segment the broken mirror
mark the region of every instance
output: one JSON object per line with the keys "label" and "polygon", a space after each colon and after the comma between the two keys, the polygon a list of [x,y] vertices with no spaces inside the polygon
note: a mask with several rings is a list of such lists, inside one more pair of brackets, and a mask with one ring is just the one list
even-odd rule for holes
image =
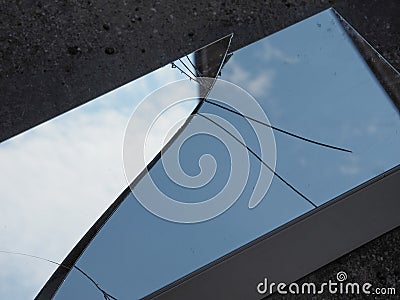
{"label": "broken mirror", "polygon": [[[65,262],[76,267],[69,272],[61,266],[46,285],[38,297],[55,293],[56,299],[82,298],[135,299],[142,298],[208,265],[257,238],[299,216],[324,204],[347,191],[380,174],[399,165],[400,140],[399,135],[400,122],[398,107],[398,73],[357,34],[334,10],[330,9],[250,45],[227,55],[213,67],[218,70],[216,83],[204,78],[203,67],[206,63],[199,58],[208,56],[198,51],[192,70],[178,69],[198,85],[199,90],[207,90],[200,98],[200,103],[189,118],[154,161],[137,178],[129,177],[132,152],[127,144],[124,150],[125,170],[130,187],[100,223],[91,228]],[[96,284],[86,278],[82,270],[91,276]],[[128,124],[127,131],[128,136],[135,126]],[[60,276],[65,280],[61,285]]]}
{"label": "broken mirror", "polygon": [[[0,298],[9,299],[33,299],[58,266],[86,232],[122,192],[127,185],[123,169],[122,154],[125,128],[132,113],[149,93],[171,82],[183,80],[179,87],[181,94],[196,95],[191,100],[176,105],[161,117],[162,126],[155,126],[147,135],[150,144],[146,149],[146,161],[138,159],[136,164],[129,169],[135,177],[149,161],[159,152],[163,145],[159,143],[157,137],[163,136],[174,120],[187,118],[199,102],[199,91],[197,82],[186,80],[186,75],[178,69],[193,68],[192,64],[196,58],[192,53],[145,76],[97,98],[86,104],[1,143],[0,148],[0,160],[2,181],[0,196],[2,207],[0,217]],[[169,99],[160,99],[144,103],[140,106],[147,112],[134,120],[145,125],[150,116],[169,103]],[[138,141],[142,132],[140,124],[135,133]],[[50,259],[52,263],[39,258]],[[210,76],[214,70],[209,70]]]}

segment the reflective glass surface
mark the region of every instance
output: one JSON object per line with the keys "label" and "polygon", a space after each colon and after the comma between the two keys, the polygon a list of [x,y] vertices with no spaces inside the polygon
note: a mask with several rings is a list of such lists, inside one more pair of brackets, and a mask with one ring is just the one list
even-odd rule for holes
{"label": "reflective glass surface", "polygon": [[[98,98],[86,104],[38,126],[0,144],[0,200],[1,204],[0,217],[0,252],[0,267],[0,299],[33,299],[58,266],[39,259],[9,253],[15,252],[33,255],[61,262],[85,233],[124,189],[127,185],[123,170],[122,153],[125,128],[132,113],[141,101],[152,91],[172,81],[187,78],[169,64],[164,67]],[[197,104],[196,100],[178,106],[173,112],[174,118],[163,118],[163,126],[156,127],[149,135],[149,139],[154,142],[147,147],[146,163],[163,147],[156,137],[162,136],[175,118],[186,118]],[[148,112],[156,111],[163,101],[146,104]],[[193,81],[185,87],[197,94],[198,90],[197,84]],[[130,170],[139,174],[144,163],[139,163]],[[148,119],[143,114],[140,121],[145,123]],[[193,60],[194,55],[188,55]]]}
{"label": "reflective glass surface", "polygon": [[[388,80],[398,81],[398,73],[382,60],[378,62],[391,72],[392,77],[383,77],[381,73],[371,70],[360,47],[370,47],[352,28],[343,26],[344,22],[333,10],[327,10],[235,52],[225,58],[220,75],[209,93],[201,94],[202,105],[153,165],[130,185],[132,190],[79,258],[76,265],[87,273],[108,293],[118,299],[136,299],[141,298],[204,266],[364,182],[400,164],[400,118],[394,89],[387,91]],[[101,299],[102,293],[81,273],[73,268],[56,294],[56,299]],[[209,83],[198,78],[195,83],[199,90],[210,87]]]}

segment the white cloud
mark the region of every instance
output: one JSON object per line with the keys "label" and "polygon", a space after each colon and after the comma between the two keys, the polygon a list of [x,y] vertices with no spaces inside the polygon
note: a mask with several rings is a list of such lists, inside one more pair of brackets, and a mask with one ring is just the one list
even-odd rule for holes
{"label": "white cloud", "polygon": [[231,73],[227,78],[227,80],[233,83],[238,84],[246,89],[252,96],[257,97],[268,95],[272,86],[274,75],[273,70],[269,70],[267,69],[262,72],[247,71],[234,61],[232,61],[230,65]]}
{"label": "white cloud", "polygon": [[286,54],[281,50],[275,47],[270,43],[264,43],[263,46],[262,58],[265,62],[269,62],[273,60],[276,60],[281,61],[285,63],[292,64],[299,62],[299,58],[291,56]]}
{"label": "white cloud", "polygon": [[[177,71],[166,67],[153,73],[51,121],[47,122],[0,145],[0,162],[1,168],[0,179],[0,250],[22,252],[61,262],[88,229],[127,185],[123,172],[122,155],[123,135],[130,115],[137,103],[152,90],[174,80],[182,78]],[[32,299],[57,267],[46,262],[30,258],[0,253],[0,299]],[[168,120],[163,119],[162,128],[168,131]],[[177,111],[179,117],[191,110]],[[153,134],[163,136],[163,131],[159,129]],[[177,115],[169,113],[169,118],[172,122]],[[155,143],[150,151],[157,152]],[[153,105],[151,109],[158,109],[157,105]]]}
{"label": "white cloud", "polygon": [[270,90],[272,83],[273,76],[273,72],[271,71],[265,71],[254,79],[250,81],[247,87],[252,94],[256,96],[260,96],[264,95]]}
{"label": "white cloud", "polygon": [[[0,157],[2,168],[1,204],[3,208],[0,213],[1,225],[7,228],[0,233],[0,243],[2,250],[22,252],[47,258],[60,262],[95,220],[123,189],[124,178],[120,168],[120,147],[124,126],[123,118],[114,112],[101,110],[92,114],[85,115],[77,111],[67,117],[52,121],[8,142],[1,148]],[[0,254],[1,265],[0,276],[0,296],[4,299],[3,291],[8,287],[2,285],[11,276],[16,278],[33,289],[39,289],[56,266],[50,265],[42,270],[37,268],[41,263],[34,261],[28,263],[28,270],[21,258],[11,260],[4,254]],[[32,298],[32,293],[24,299]],[[29,273],[35,274],[32,278]]]}

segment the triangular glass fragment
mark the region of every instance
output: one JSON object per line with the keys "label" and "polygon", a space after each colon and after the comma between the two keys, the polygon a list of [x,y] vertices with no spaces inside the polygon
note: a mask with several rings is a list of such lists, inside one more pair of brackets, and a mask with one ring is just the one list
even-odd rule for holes
{"label": "triangular glass fragment", "polygon": [[[216,76],[221,68],[229,48],[232,35],[228,35],[217,41],[171,63],[173,71],[189,78],[188,80],[173,82],[168,85],[160,86],[159,94],[148,97],[134,109],[136,113],[144,117],[137,122],[131,123],[133,116],[128,124],[125,135],[125,152],[134,153],[134,156],[128,156],[125,161],[125,173],[129,182],[136,178],[141,178],[159,159],[160,153],[154,157],[154,151],[163,147],[165,151],[190,121],[192,116],[187,119],[187,110],[197,111],[202,99],[210,92],[216,78],[199,76],[191,76],[200,70],[206,72],[208,76]],[[103,214],[63,261],[39,293],[35,299],[47,299],[53,297],[58,288],[70,272],[77,275],[90,280],[81,269],[74,267],[76,261],[102,226],[126,198],[129,193],[128,187],[118,198]],[[154,134],[162,144],[151,147],[152,153],[146,153],[143,147],[135,148],[138,144],[141,145],[146,143],[155,127],[153,118],[157,120],[159,113],[166,114],[164,110],[173,110],[168,117],[174,119],[182,119],[186,122],[183,125],[179,124],[168,133],[170,137],[164,140],[160,139],[160,134]],[[177,94],[190,102],[176,103],[173,98],[164,96],[168,92]],[[180,110],[184,109],[184,115],[180,112],[173,111],[174,108]],[[146,158],[146,154],[150,159],[144,160],[142,165],[140,157]],[[200,56],[204,57],[201,61],[195,58]],[[165,128],[165,121],[160,123]],[[137,173],[144,168],[140,174]],[[193,101],[197,105],[193,106]],[[146,135],[137,135],[142,133]]]}

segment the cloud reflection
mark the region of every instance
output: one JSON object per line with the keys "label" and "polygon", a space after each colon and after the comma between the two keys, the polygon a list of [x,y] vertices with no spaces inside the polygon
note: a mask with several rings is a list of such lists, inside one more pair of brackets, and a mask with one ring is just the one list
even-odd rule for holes
{"label": "cloud reflection", "polygon": [[[107,208],[127,185],[124,176],[122,164],[122,151],[123,135],[130,115],[138,103],[151,91],[170,82],[184,78],[176,71],[167,66],[50,121],[38,126],[3,143],[0,148],[0,161],[2,177],[0,191],[0,199],[2,207],[0,211],[0,250],[23,252],[61,262],[88,229]],[[57,267],[46,262],[29,258],[0,253],[0,299],[32,299]],[[164,117],[162,127],[152,132],[151,140],[156,141],[163,137],[171,124]],[[158,152],[161,144],[153,142],[147,147],[151,157]],[[179,116],[190,114],[191,106],[186,106],[176,111]],[[158,111],[157,103],[152,103],[147,109]],[[172,122],[175,117],[171,112],[168,116]],[[146,116],[142,116],[145,123]]]}

